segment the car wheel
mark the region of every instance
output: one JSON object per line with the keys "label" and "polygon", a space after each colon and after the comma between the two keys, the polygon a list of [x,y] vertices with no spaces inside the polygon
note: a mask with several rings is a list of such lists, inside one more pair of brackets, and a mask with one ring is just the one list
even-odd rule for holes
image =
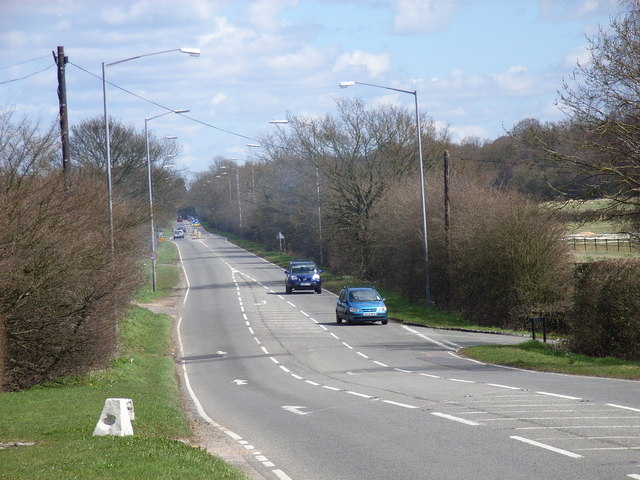
{"label": "car wheel", "polygon": [[321,287],[317,287],[319,288],[316,288],[315,292],[318,294],[321,294],[322,292],[322,291]]}
{"label": "car wheel", "polygon": [[382,320],[381,323],[383,325],[387,325],[388,323],[388,319],[384,319],[386,320]]}
{"label": "car wheel", "polygon": [[292,288],[288,286],[286,288],[286,292],[287,294],[291,294],[292,292]]}
{"label": "car wheel", "polygon": [[336,323],[341,324],[343,320],[342,319],[336,312]]}

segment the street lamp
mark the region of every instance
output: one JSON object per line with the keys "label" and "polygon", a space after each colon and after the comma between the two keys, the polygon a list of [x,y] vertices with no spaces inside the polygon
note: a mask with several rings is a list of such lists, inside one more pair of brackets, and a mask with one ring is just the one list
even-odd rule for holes
{"label": "street lamp", "polygon": [[113,208],[112,189],[111,161],[109,124],[108,120],[106,67],[144,57],[178,51],[181,53],[185,53],[193,57],[200,57],[200,49],[190,48],[180,48],[167,50],[146,54],[144,54],[105,64],[106,63],[102,62],[102,75],[103,95],[104,117],[105,131],[106,153],[107,180],[108,186],[108,197],[109,217],[110,235],[111,251],[113,256],[115,251],[114,242]]}
{"label": "street lamp", "polygon": [[[148,129],[148,122],[153,119],[169,114],[174,113],[180,114],[190,112],[186,109],[182,109],[180,110],[176,110],[168,111],[158,115],[144,119],[145,124],[146,153],[148,176],[148,189],[150,214],[151,236],[151,246],[152,250],[151,254],[152,266],[152,286],[153,292],[156,292],[156,258],[157,254],[156,249],[156,245],[153,203],[152,176],[152,170],[151,166],[149,142]],[[167,136],[166,139],[176,139],[176,136]]]}
{"label": "street lamp", "polygon": [[[244,236],[243,235],[243,226],[242,213],[241,198],[240,185],[239,168],[237,164],[235,164],[234,167],[236,170],[236,177],[237,197],[238,203],[239,221],[239,225],[240,237]],[[230,158],[229,160],[236,162],[239,158]]]}
{"label": "street lamp", "polygon": [[[316,180],[317,200],[317,204],[319,243],[319,259],[320,265],[324,265],[323,250],[322,223],[321,202],[319,168],[316,163]],[[287,124],[290,122],[287,120],[272,120],[268,123],[275,124]],[[309,125],[312,127],[314,136],[314,144],[316,139],[315,124],[307,124],[303,123],[303,125]]]}
{"label": "street lamp", "polygon": [[426,215],[426,204],[424,180],[424,173],[421,136],[421,129],[419,117],[417,90],[412,91],[379,85],[353,81],[339,82],[340,89],[355,85],[362,85],[390,90],[413,95],[415,102],[415,109],[417,136],[419,168],[420,173],[421,201],[423,226],[424,246],[424,258],[425,280],[425,302],[427,306],[431,306],[430,279],[429,271],[428,248],[427,220]]}

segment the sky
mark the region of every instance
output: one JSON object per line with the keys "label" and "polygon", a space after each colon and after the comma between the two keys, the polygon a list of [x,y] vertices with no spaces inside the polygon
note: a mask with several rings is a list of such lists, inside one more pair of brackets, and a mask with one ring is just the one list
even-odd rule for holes
{"label": "sky", "polygon": [[[361,85],[340,89],[341,81],[355,81],[417,92],[419,108],[457,141],[470,137],[491,141],[505,134],[516,123],[527,118],[556,122],[564,117],[555,104],[564,79],[568,79],[578,62],[587,63],[587,38],[597,35],[624,6],[617,0],[107,0],[0,0],[0,111],[13,110],[15,115],[50,125],[58,116],[57,75],[52,52],[62,45],[67,56],[66,79],[69,120],[71,126],[93,117],[103,118],[102,63],[106,64],[108,116],[143,132],[146,118],[150,132],[158,138],[175,135],[182,148],[175,167],[194,174],[207,170],[215,157],[231,158],[241,163],[255,155],[257,139],[277,128],[288,128],[268,122],[292,116],[310,117],[336,114],[336,101],[341,98],[362,98],[369,107],[390,103],[414,111],[414,95]],[[198,48],[202,55],[194,58],[175,49]],[[171,110],[190,109],[186,114],[159,115]]]}

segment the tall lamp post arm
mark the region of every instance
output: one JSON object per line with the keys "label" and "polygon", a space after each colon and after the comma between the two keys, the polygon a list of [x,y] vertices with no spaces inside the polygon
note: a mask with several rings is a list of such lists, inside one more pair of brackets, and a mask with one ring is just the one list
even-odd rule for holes
{"label": "tall lamp post arm", "polygon": [[351,81],[344,82],[339,83],[340,88],[346,88],[353,85],[361,85],[379,88],[400,92],[409,94],[416,95],[416,91],[402,89],[391,87],[361,82]]}
{"label": "tall lamp post arm", "polygon": [[354,81],[339,82],[339,88],[346,88],[355,85],[361,85],[379,88],[410,94],[414,96],[415,104],[416,129],[417,135],[418,155],[420,179],[421,199],[424,245],[424,259],[425,281],[425,304],[431,307],[431,293],[429,267],[428,252],[428,237],[426,211],[425,181],[424,172],[422,151],[421,130],[419,115],[417,90],[414,91],[401,89],[386,86]]}
{"label": "tall lamp post arm", "polygon": [[419,117],[418,100],[417,91],[413,93],[415,101],[415,109],[417,136],[418,152],[420,176],[421,203],[422,207],[423,234],[424,238],[423,242],[425,261],[425,302],[427,306],[431,306],[431,298],[430,277],[428,257],[428,235],[426,211],[425,177],[424,172],[421,133],[421,126]]}
{"label": "tall lamp post arm", "polygon": [[110,66],[145,57],[151,56],[178,51],[182,53],[186,53],[191,56],[196,57],[200,56],[200,49],[184,48],[179,48],[177,49],[172,49],[156,52],[145,54],[135,56],[113,62],[106,64],[106,66]]}
{"label": "tall lamp post arm", "polygon": [[114,239],[113,209],[112,188],[111,159],[110,148],[110,136],[108,116],[107,97],[106,65],[103,61],[102,66],[103,94],[104,120],[106,151],[107,186],[108,190],[108,201],[109,221],[110,243],[112,256],[115,252]]}
{"label": "tall lamp post arm", "polygon": [[148,189],[149,197],[150,219],[151,228],[152,270],[152,291],[156,293],[156,271],[155,267],[156,259],[155,257],[156,253],[156,238],[154,219],[153,199],[152,188],[152,177],[149,142],[148,129],[148,121],[151,119],[145,118],[145,128],[146,150],[148,177]]}
{"label": "tall lamp post arm", "polygon": [[[109,63],[102,62],[102,73],[103,93],[104,115],[105,134],[106,150],[106,160],[108,192],[109,218],[109,225],[111,249],[112,255],[115,253],[114,239],[113,205],[111,164],[110,135],[107,102],[107,90],[106,67],[122,63],[144,57],[178,51],[194,57],[200,56],[200,49],[192,48],[178,48],[140,55]],[[176,111],[173,113],[182,113]]]}
{"label": "tall lamp post arm", "polygon": [[[152,251],[151,260],[152,258],[152,291],[156,293],[156,236],[154,218],[153,198],[152,177],[152,166],[150,156],[150,151],[148,129],[148,122],[153,119],[172,113],[186,113],[190,110],[183,109],[181,110],[172,110],[144,119],[145,123],[146,156],[147,163],[148,183],[148,190],[150,214],[151,245]],[[178,137],[170,137],[174,139]]]}

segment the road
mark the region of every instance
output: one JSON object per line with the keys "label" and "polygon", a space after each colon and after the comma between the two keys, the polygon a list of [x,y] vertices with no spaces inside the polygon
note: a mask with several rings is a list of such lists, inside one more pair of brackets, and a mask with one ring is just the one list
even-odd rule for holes
{"label": "road", "polygon": [[479,363],[456,355],[458,348],[471,345],[521,342],[523,338],[413,327],[390,321],[388,325],[348,325],[335,323],[335,295],[325,291],[320,295],[304,292],[285,294],[282,269],[227,242],[224,238],[205,233],[200,237],[176,241],[188,286],[178,325],[181,363],[189,393],[203,418],[249,452],[264,477],[283,480],[428,479],[525,479],[640,479],[640,382],[538,373]]}

